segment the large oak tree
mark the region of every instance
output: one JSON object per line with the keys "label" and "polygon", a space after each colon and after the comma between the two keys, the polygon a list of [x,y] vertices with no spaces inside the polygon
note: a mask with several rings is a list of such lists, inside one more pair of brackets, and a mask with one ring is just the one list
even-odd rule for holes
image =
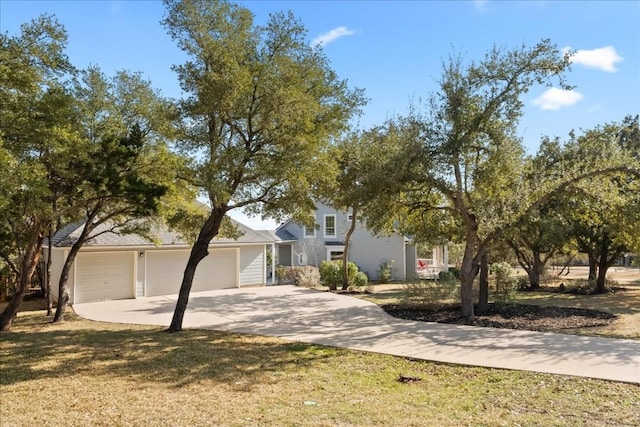
{"label": "large oak tree", "polygon": [[320,48],[309,45],[304,26],[289,13],[272,14],[264,25],[256,25],[249,9],[228,2],[205,0],[164,0],[167,11],[163,23],[171,36],[189,58],[186,63],[174,67],[186,97],[181,100],[182,130],[178,144],[180,149],[192,156],[191,173],[184,178],[201,190],[209,205],[209,214],[201,225],[185,269],[174,314],[169,331],[180,331],[194,275],[199,262],[207,256],[209,243],[218,233],[225,215],[232,209],[243,209],[248,212],[279,218],[290,215],[302,218],[313,210],[314,185],[318,180],[330,175],[331,163],[327,158],[327,145],[346,128],[349,120],[364,102],[361,91],[349,89],[346,81],[339,79]]}

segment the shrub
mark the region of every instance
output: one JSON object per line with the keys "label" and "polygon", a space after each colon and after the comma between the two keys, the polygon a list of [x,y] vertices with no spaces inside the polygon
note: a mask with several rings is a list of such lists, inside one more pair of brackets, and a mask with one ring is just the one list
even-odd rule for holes
{"label": "shrub", "polygon": [[320,283],[320,274],[318,268],[314,266],[291,267],[287,266],[278,266],[276,269],[276,275],[281,285],[282,284],[290,284],[312,288],[318,286]]}
{"label": "shrub", "polygon": [[459,280],[460,278],[460,270],[457,268],[453,267],[449,267],[448,270],[455,278]]}
{"label": "shrub", "polygon": [[[320,281],[323,285],[328,286],[331,290],[335,290],[338,286],[342,284],[342,269],[343,263],[340,259],[336,261],[323,261],[320,266]],[[358,272],[357,266],[352,262],[348,262],[347,269],[348,267],[348,280],[349,284],[353,283],[355,277]]]}
{"label": "shrub", "polygon": [[516,292],[518,284],[517,280],[513,277],[514,271],[510,264],[504,262],[499,263],[495,263],[491,265],[490,270],[495,276],[495,288],[494,301],[498,309],[503,309],[508,305],[512,304],[515,299]]}
{"label": "shrub", "polygon": [[368,279],[367,275],[363,272],[360,271],[355,274],[353,281],[353,287],[357,288],[359,290],[363,287],[368,285]]}
{"label": "shrub", "polygon": [[431,280],[414,280],[408,277],[407,282],[404,286],[400,304],[405,306],[422,308],[437,309],[441,307],[451,300],[457,297],[458,289],[458,281],[454,279],[441,280],[437,281]]}
{"label": "shrub", "polygon": [[451,272],[449,271],[440,271],[438,275],[438,280],[441,281],[447,281],[456,280],[456,279],[455,275]]}
{"label": "shrub", "polygon": [[396,261],[392,260],[383,259],[379,265],[378,274],[378,282],[382,284],[387,283],[391,280],[392,274],[393,263]]}

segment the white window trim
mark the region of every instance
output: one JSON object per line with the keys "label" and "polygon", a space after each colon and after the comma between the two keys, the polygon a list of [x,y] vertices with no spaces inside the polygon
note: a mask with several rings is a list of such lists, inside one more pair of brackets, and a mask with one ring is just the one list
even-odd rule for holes
{"label": "white window trim", "polygon": [[344,254],[344,246],[337,245],[333,246],[334,245],[330,246],[326,246],[326,260],[329,261],[331,260],[331,252],[343,252]]}
{"label": "white window trim", "polygon": [[313,234],[307,234],[307,230],[309,230],[310,229],[305,226],[303,226],[303,234],[304,238],[316,238],[316,228],[314,225],[313,230]]}
{"label": "white window trim", "polygon": [[[323,234],[324,238],[336,238],[337,236],[337,226],[336,215],[334,214],[325,214],[323,217]],[[334,222],[333,226],[334,232],[333,234],[327,234],[327,225],[326,221],[328,217],[333,217],[333,222]]]}

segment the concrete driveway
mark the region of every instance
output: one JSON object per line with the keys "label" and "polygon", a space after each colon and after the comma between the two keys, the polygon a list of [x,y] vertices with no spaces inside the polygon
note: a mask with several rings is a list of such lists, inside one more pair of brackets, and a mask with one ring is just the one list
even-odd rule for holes
{"label": "concrete driveway", "polygon": [[[291,286],[263,287],[192,293],[182,327],[220,330],[280,337],[284,339],[441,362],[588,377],[627,382],[640,383],[640,341],[440,324],[399,320],[388,315],[375,304],[352,297]],[[85,318],[109,322],[169,326],[178,295],[135,299],[78,304],[73,307],[76,313]]]}

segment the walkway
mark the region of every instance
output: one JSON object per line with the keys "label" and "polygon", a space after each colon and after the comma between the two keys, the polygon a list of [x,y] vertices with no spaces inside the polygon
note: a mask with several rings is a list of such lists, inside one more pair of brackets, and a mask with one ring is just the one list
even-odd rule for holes
{"label": "walkway", "polygon": [[[352,297],[291,286],[263,287],[192,293],[183,324],[184,328],[201,328],[273,336],[291,340],[440,362],[578,376],[626,382],[640,383],[640,341],[441,324],[400,320],[388,315],[373,303]],[[77,314],[88,319],[111,322],[168,326],[175,307],[177,295],[81,304],[73,306]]]}

